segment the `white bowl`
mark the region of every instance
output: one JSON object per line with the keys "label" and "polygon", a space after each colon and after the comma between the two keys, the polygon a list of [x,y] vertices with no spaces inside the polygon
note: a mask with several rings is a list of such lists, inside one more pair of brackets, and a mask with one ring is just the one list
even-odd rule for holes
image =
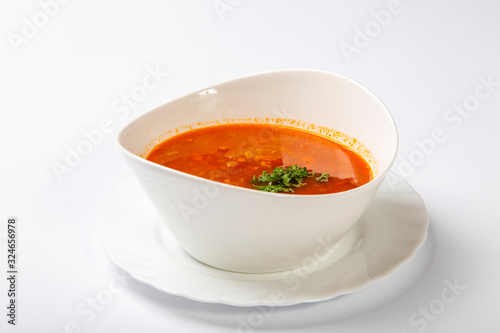
{"label": "white bowl", "polygon": [[[201,262],[225,270],[250,273],[275,272],[297,267],[328,253],[359,220],[384,179],[396,157],[398,142],[396,126],[388,110],[375,95],[358,83],[339,75],[314,70],[286,70],[258,74],[218,84],[171,101],[133,120],[118,135],[119,149],[167,227],[185,251]],[[306,129],[329,136],[348,145],[367,159],[374,172],[374,179],[362,186],[345,192],[319,195],[301,195],[270,193],[219,183],[180,172],[148,161],[144,158],[154,145],[177,133],[196,127],[241,121],[252,122],[281,123],[294,127]]]}

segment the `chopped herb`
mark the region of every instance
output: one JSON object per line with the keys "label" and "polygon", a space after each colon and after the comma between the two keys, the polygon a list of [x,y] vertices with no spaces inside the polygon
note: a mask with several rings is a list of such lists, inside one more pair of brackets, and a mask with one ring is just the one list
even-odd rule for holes
{"label": "chopped herb", "polygon": [[[280,167],[275,168],[272,173],[268,173],[265,171],[258,177],[254,175],[251,181],[252,185],[259,190],[276,193],[279,192],[292,193],[294,192],[293,187],[301,187],[307,184],[301,181],[307,177],[315,177],[316,173],[308,171],[305,167],[300,167],[296,165],[292,165],[284,168]],[[327,182],[329,178],[329,173],[323,173],[315,179],[319,182]]]}
{"label": "chopped herb", "polygon": [[319,177],[315,178],[318,182],[328,182],[329,180],[329,174],[327,173],[322,173]]}

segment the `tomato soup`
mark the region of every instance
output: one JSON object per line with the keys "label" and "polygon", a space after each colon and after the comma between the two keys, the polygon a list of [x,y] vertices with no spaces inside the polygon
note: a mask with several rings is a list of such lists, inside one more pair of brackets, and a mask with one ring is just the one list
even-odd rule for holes
{"label": "tomato soup", "polygon": [[198,128],[178,134],[156,145],[147,155],[146,159],[172,169],[219,182],[252,189],[260,189],[264,187],[254,181],[262,174],[271,174],[276,168],[294,166],[307,169],[310,175],[300,180],[300,185],[292,186],[293,191],[284,191],[295,194],[325,194],[349,190],[369,182],[373,177],[372,171],[368,163],[359,155],[345,146],[327,138],[311,132],[278,125],[242,123],[238,124],[227,124]]}

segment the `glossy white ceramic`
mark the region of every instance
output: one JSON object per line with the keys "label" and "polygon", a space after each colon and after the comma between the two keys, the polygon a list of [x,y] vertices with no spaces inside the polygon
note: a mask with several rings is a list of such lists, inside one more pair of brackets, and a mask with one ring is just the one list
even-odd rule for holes
{"label": "glossy white ceramic", "polygon": [[295,269],[277,273],[247,274],[224,271],[203,264],[186,254],[173,236],[167,229],[136,181],[132,179],[117,189],[104,205],[99,223],[99,233],[103,246],[114,262],[136,279],[167,293],[178,295],[199,301],[221,303],[242,306],[271,305],[279,306],[324,300],[361,289],[387,276],[413,257],[426,238],[428,225],[428,216],[421,198],[410,185],[394,174],[390,174],[388,181],[383,184],[365,213],[353,229],[331,250],[327,250],[329,240],[326,236],[320,239],[315,253],[305,260],[306,265]]}
{"label": "glossy white ceramic", "polygon": [[[398,142],[396,126],[389,112],[380,100],[360,84],[336,74],[309,70],[285,70],[254,75],[215,85],[177,99],[155,109],[134,120],[120,132],[118,138],[119,148],[146,193],[169,230],[185,251],[203,263],[225,270],[255,273],[281,271],[301,266],[314,252],[322,238],[328,237],[332,247],[353,227],[362,215],[384,179],[396,156]],[[346,192],[323,195],[296,195],[268,193],[214,182],[157,165],[144,159],[145,153],[160,140],[191,127],[243,119],[252,122],[286,117],[293,119],[286,124],[317,129],[331,129],[342,132],[340,138],[357,149],[361,146],[363,154],[367,148],[373,158],[369,161],[375,171],[375,178],[365,185]]]}

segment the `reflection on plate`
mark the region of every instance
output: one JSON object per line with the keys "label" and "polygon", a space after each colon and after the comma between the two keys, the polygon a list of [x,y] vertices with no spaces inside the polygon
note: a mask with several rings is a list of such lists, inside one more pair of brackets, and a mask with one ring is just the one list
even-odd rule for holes
{"label": "reflection on plate", "polygon": [[99,225],[100,238],[103,246],[114,262],[136,279],[167,293],[183,296],[197,301],[219,303],[241,306],[272,305],[278,306],[325,300],[363,288],[395,271],[399,267],[412,258],[425,239],[428,225],[428,216],[421,198],[410,185],[394,174],[390,174],[357,226],[330,252],[326,252],[321,244],[329,240],[318,240],[318,252],[322,257],[313,254],[304,266],[288,271],[265,274],[247,274],[224,271],[202,264],[185,253],[165,227],[137,182],[131,180],[119,188],[104,205]]}

